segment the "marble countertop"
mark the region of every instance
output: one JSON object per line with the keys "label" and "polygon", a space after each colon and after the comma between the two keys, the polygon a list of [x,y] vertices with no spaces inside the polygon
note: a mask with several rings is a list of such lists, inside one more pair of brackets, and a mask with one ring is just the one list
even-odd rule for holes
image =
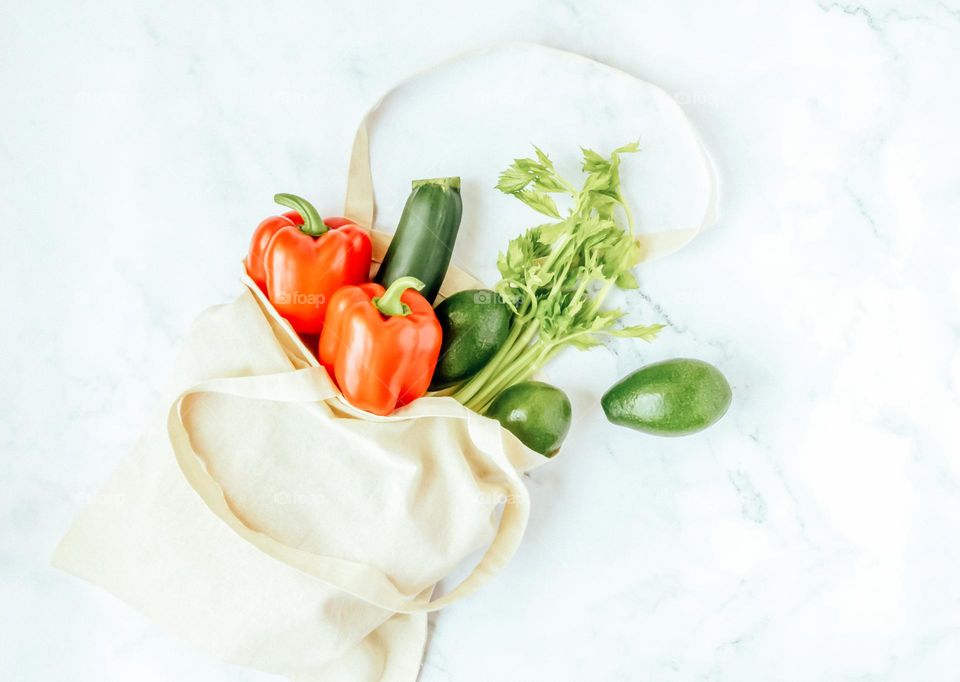
{"label": "marble countertop", "polygon": [[[562,356],[550,370],[555,382],[593,396],[641,362],[691,355],[718,364],[734,385],[735,403],[721,424],[692,438],[658,439],[608,427],[599,412],[578,423],[562,458],[528,477],[534,509],[523,546],[508,569],[479,595],[434,616],[421,681],[540,680],[771,682],[960,680],[960,268],[960,133],[960,6],[947,2],[765,2],[445,3],[99,3],[88,5],[40,0],[0,9],[0,208],[3,230],[0,463],[0,680],[279,680],[218,662],[175,639],[112,596],[47,565],[58,539],[134,441],[158,395],[184,330],[200,310],[238,294],[237,263],[254,222],[270,209],[265,198],[278,187],[343,195],[349,141],[362,114],[383,91],[405,76],[456,52],[505,40],[529,40],[584,53],[659,84],[680,102],[713,152],[724,186],[720,223],[677,256],[641,267],[632,309],[641,319],[670,325],[656,344],[591,350],[589,366]],[[494,228],[498,244],[516,231],[505,224]]]}

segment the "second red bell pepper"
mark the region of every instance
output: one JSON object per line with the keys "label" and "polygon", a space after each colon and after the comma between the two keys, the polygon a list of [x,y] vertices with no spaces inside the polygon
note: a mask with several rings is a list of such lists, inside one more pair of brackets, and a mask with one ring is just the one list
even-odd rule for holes
{"label": "second red bell pepper", "polygon": [[319,341],[319,359],[352,405],[379,415],[385,415],[425,394],[428,388],[439,356],[442,332],[432,306],[417,290],[425,285],[414,277],[400,277],[386,289],[376,282],[340,288],[331,300],[327,312],[327,319]]}
{"label": "second red bell pepper", "polygon": [[345,285],[359,284],[369,279],[372,250],[370,238],[364,229],[346,219],[331,219],[324,222],[314,207],[304,199],[291,194],[277,194],[274,199],[280,204],[295,209],[304,221],[302,226],[285,226],[276,231],[266,247],[263,260],[268,298],[280,314],[288,320],[296,331],[302,334],[319,334],[323,326],[328,304],[335,291]]}

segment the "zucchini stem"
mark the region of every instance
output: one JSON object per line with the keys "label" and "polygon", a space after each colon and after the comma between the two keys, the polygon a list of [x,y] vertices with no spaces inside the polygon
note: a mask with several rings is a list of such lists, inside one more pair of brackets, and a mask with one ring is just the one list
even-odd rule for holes
{"label": "zucchini stem", "polygon": [[460,191],[461,179],[459,176],[452,176],[452,177],[425,179],[416,180],[412,181],[412,190],[421,186],[431,184],[452,189],[456,191]]}

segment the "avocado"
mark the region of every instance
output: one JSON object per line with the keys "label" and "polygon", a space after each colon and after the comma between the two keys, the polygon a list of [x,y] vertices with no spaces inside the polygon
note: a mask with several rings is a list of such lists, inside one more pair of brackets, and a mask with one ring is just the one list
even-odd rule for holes
{"label": "avocado", "polygon": [[512,313],[497,293],[485,289],[460,290],[436,306],[435,311],[442,329],[442,343],[439,357],[430,386],[430,390],[438,390],[461,382],[471,377],[487,364],[509,335]]}
{"label": "avocado", "polygon": [[527,381],[512,385],[501,392],[494,400],[486,411],[486,416],[496,419],[530,449],[550,457],[559,449],[570,427],[572,412],[571,404],[566,394],[557,387],[538,381]]}
{"label": "avocado", "polygon": [[700,360],[679,358],[655,363],[638,369],[615,384],[602,396],[601,407],[611,423],[655,435],[676,436],[692,434],[710,426],[723,416],[731,403],[732,393],[729,384],[723,374],[714,366]]}

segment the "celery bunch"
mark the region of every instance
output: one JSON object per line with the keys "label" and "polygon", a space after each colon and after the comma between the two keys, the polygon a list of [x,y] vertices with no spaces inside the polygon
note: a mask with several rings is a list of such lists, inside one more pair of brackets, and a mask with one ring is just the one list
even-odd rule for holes
{"label": "celery bunch", "polygon": [[[583,349],[599,344],[601,335],[653,339],[663,325],[617,327],[617,321],[625,314],[622,310],[600,308],[612,288],[633,289],[638,285],[631,271],[643,255],[634,234],[634,219],[620,187],[620,155],[639,151],[637,142],[618,148],[607,157],[583,148],[582,171],[587,175],[579,190],[560,175],[547,155],[535,146],[537,159],[519,158],[501,174],[496,188],[521,200],[530,207],[556,221],[534,226],[510,242],[506,251],[499,255],[498,268],[502,277],[495,289],[515,315],[508,338],[488,365],[454,392],[453,397],[481,413],[504,388],[529,378],[567,344]],[[568,195],[573,205],[563,217],[552,195]],[[627,230],[618,223],[617,207],[621,208],[627,223]]]}

